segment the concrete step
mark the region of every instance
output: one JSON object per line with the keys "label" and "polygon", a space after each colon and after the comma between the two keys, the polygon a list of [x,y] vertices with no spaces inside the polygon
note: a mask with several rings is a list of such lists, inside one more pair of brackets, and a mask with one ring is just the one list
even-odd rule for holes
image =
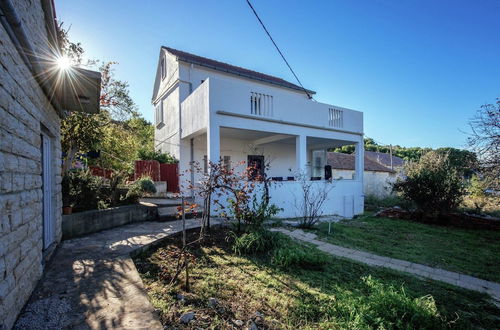
{"label": "concrete step", "polygon": [[[178,208],[179,204],[176,206],[170,206],[164,207],[166,206],[160,207],[158,208],[158,212],[159,220],[163,221],[167,221],[176,220],[180,219],[180,216]],[[186,212],[186,219],[191,219],[195,217],[195,216],[196,215],[191,212]],[[201,218],[202,209],[197,209],[198,213]]]}

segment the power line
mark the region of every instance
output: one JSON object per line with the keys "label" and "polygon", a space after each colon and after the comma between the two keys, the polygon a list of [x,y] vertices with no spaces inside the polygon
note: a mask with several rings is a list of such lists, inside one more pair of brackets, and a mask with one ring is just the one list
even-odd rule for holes
{"label": "power line", "polygon": [[305,89],[298,77],[295,73],[291,66],[281,51],[269,32],[263,22],[258,15],[256,11],[252,5],[249,0],[246,0],[247,3],[260,23],[266,33],[279,53],[286,64],[296,79],[299,84],[307,95],[309,99],[313,99],[309,92]]}

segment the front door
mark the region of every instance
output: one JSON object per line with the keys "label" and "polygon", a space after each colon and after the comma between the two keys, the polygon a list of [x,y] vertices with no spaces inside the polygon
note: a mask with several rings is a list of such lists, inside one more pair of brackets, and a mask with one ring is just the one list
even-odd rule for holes
{"label": "front door", "polygon": [[250,171],[249,176],[251,180],[257,179],[259,176],[261,180],[264,175],[265,166],[264,161],[264,156],[262,155],[248,155],[248,163],[247,161],[248,167],[251,167],[255,169],[254,171]]}
{"label": "front door", "polygon": [[43,203],[43,248],[46,249],[55,241],[55,221],[52,202],[52,148],[50,136],[42,133],[42,146],[41,150],[42,158],[42,181]]}

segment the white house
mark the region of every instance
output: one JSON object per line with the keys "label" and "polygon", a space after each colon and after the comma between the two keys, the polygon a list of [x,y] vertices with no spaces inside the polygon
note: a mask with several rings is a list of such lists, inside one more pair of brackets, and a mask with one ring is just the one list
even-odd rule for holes
{"label": "white house", "polygon": [[[298,172],[306,173],[307,177],[313,179],[315,187],[325,184],[326,156],[326,150],[344,145],[355,145],[355,174],[353,178],[326,183],[334,186],[325,205],[324,214],[337,214],[349,217],[362,212],[364,203],[363,190],[363,116],[361,112],[314,101],[309,96],[314,93],[282,79],[166,47],[161,47],[152,100],[155,111],[155,144],[157,149],[170,153],[179,160],[180,173],[190,169],[193,161],[203,162],[224,160],[230,166],[240,161],[256,163],[270,162],[271,166],[266,174],[281,181],[272,188],[271,201],[283,209],[279,217],[293,217],[298,216],[294,201],[300,197],[300,183],[295,180]],[[180,182],[192,181],[194,175],[185,175]]]}

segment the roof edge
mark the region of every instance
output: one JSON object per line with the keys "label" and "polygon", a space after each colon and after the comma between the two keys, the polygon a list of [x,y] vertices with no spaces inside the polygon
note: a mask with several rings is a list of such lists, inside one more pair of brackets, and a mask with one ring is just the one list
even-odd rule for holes
{"label": "roof edge", "polygon": [[[263,78],[261,78],[233,70],[214,65],[209,65],[195,60],[183,58],[183,57],[178,55],[171,52],[169,47],[161,46],[162,49],[164,49],[181,61],[197,65],[218,71],[224,72],[254,80],[265,82],[270,84],[279,86],[285,88],[295,90],[313,95],[317,93],[315,91],[299,87],[300,86],[294,87],[285,85],[278,82]],[[225,63],[226,65],[235,66],[231,64]],[[255,72],[260,74],[267,75],[267,74],[260,73],[255,71]],[[253,70],[242,68],[246,70],[253,71]],[[209,59],[216,62],[220,61]],[[275,77],[274,78],[282,79],[283,78]]]}

